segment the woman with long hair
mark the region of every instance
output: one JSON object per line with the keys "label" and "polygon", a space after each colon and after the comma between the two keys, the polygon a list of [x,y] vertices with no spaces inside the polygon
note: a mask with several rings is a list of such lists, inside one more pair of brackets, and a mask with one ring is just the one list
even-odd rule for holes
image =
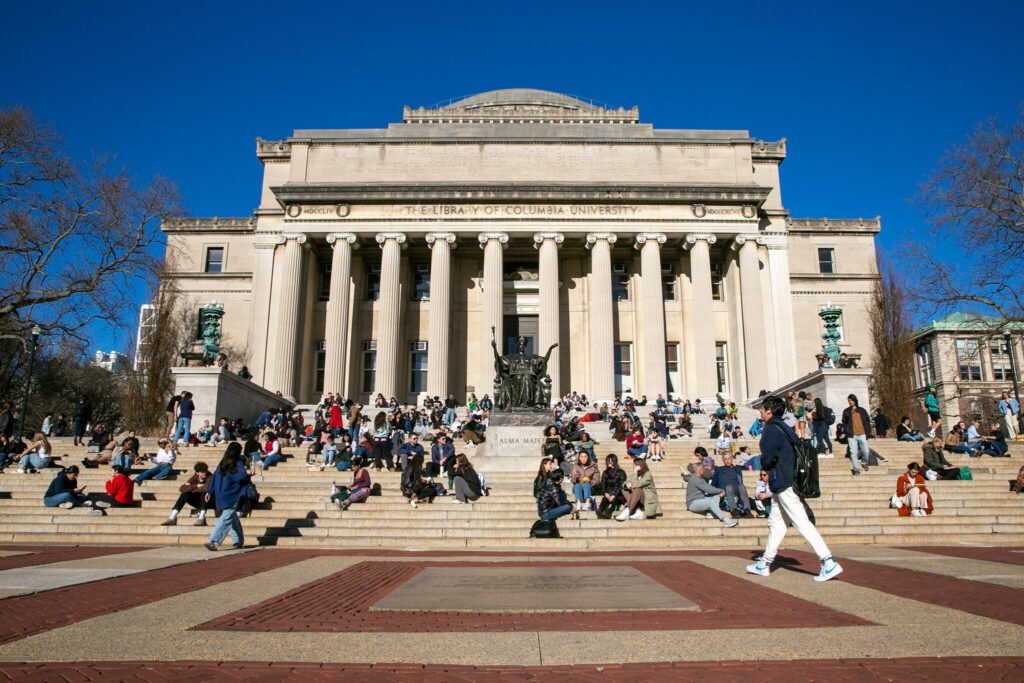
{"label": "woman with long hair", "polygon": [[535,499],[538,496],[546,481],[551,470],[556,467],[555,460],[549,457],[545,457],[541,459],[538,471],[533,483],[533,494]]}
{"label": "woman with long hair", "polygon": [[206,502],[214,501],[218,518],[205,546],[209,551],[216,551],[230,531],[233,549],[240,549],[244,543],[244,535],[237,509],[251,479],[243,464],[241,443],[232,442],[228,446],[220,462],[215,470],[209,487],[209,491],[205,496]]}
{"label": "woman with long hair", "polygon": [[463,453],[456,456],[454,484],[455,496],[455,503],[464,503],[476,501],[482,494],[482,488],[479,476],[474,470],[467,457]]}
{"label": "woman with long hair", "polygon": [[812,417],[812,423],[817,452],[832,457],[833,445],[829,435],[828,412],[820,397],[813,398],[814,407]]}
{"label": "woman with long hair", "polygon": [[662,511],[656,487],[652,476],[645,461],[638,460],[634,462],[634,473],[630,482],[625,486],[626,504],[616,520],[624,523],[627,519],[640,520],[646,518],[655,518],[662,515]]}
{"label": "woman with long hair", "polygon": [[34,472],[49,467],[52,460],[52,449],[48,440],[44,434],[37,432],[33,438],[33,443],[28,446],[28,448],[18,461],[17,473]]}
{"label": "woman with long hair", "polygon": [[618,465],[617,455],[611,454],[606,457],[606,468],[601,474],[600,480],[602,496],[597,515],[602,518],[610,519],[615,506],[625,501],[623,494],[623,489],[627,479],[627,475]]}
{"label": "woman with long hair", "polygon": [[382,470],[386,461],[388,471],[395,472],[392,453],[392,429],[385,412],[381,411],[375,417],[371,436],[374,464],[378,472]]}
{"label": "woman with long hair", "polygon": [[593,508],[592,492],[600,480],[600,472],[597,466],[593,461],[590,454],[592,451],[581,450],[578,455],[576,464],[572,468],[570,478],[572,483],[574,499],[577,511]]}

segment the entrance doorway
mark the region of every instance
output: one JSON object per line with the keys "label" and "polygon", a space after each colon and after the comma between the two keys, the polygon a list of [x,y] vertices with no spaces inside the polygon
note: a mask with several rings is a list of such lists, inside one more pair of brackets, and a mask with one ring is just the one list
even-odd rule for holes
{"label": "entrance doorway", "polygon": [[537,337],[539,328],[539,317],[534,315],[505,315],[503,319],[505,342],[504,353],[515,353],[518,337],[523,336],[527,339],[526,354],[536,354]]}

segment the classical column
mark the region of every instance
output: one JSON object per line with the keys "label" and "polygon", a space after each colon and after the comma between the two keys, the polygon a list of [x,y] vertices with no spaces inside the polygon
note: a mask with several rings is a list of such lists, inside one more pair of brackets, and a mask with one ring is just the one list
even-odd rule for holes
{"label": "classical column", "polygon": [[273,320],[269,330],[276,340],[276,346],[273,356],[268,355],[266,388],[272,391],[280,391],[285,398],[294,401],[296,390],[297,340],[299,336],[299,320],[301,292],[303,283],[301,279],[302,265],[302,249],[308,240],[304,233],[282,233],[284,242],[281,258],[280,283],[275,283]]}
{"label": "classical column", "polygon": [[326,240],[333,248],[329,297],[327,304],[325,332],[326,352],[323,389],[325,393],[338,393],[348,397],[348,388],[345,384],[349,335],[349,316],[352,257],[353,247],[357,248],[355,233],[328,233]]}
{"label": "classical column", "polygon": [[377,322],[374,334],[377,343],[375,376],[376,380],[375,392],[383,394],[386,399],[398,396],[398,341],[400,337],[400,329],[401,289],[400,285],[401,265],[401,250],[406,241],[406,234],[397,232],[381,232],[374,237],[382,250]]}
{"label": "classical column", "polygon": [[785,384],[795,380],[798,376],[796,357],[794,320],[792,301],[788,248],[784,240],[777,240],[768,243],[768,263],[775,297],[774,302],[775,311],[779,384]]}
{"label": "classical column", "polygon": [[647,394],[652,401],[659,394],[667,396],[667,380],[664,302],[663,297],[660,246],[668,240],[664,233],[640,233],[635,236],[635,247],[641,251],[641,291],[643,349],[644,384],[642,393]]}
{"label": "classical column", "polygon": [[253,381],[261,386],[267,386],[266,362],[269,334],[270,305],[273,284],[275,249],[285,241],[280,236],[274,235],[271,241],[260,241],[252,243],[255,250],[255,263],[253,268],[251,325],[249,341],[250,355],[247,362],[249,370],[253,376]]}
{"label": "classical column", "polygon": [[[480,246],[484,251],[483,284],[483,326],[480,339],[483,368],[490,368],[492,354],[490,346],[492,328],[497,344],[499,353],[504,354],[503,315],[503,249],[509,240],[508,234],[503,232],[485,232],[478,235]],[[489,381],[484,385],[490,387]],[[488,388],[484,393],[490,393]]]}
{"label": "classical column", "polygon": [[764,302],[762,297],[760,267],[758,254],[759,238],[740,235],[735,237],[732,248],[739,251],[740,279],[747,387],[748,398],[755,396],[761,389],[772,390],[768,378],[768,360],[766,351]]}
{"label": "classical column", "polygon": [[713,234],[688,234],[682,247],[690,251],[690,262],[694,312],[693,337],[689,345],[695,358],[696,376],[695,398],[709,399],[717,393],[716,340],[712,312],[712,289],[710,255],[710,246],[718,240]]}
{"label": "classical column", "polygon": [[428,353],[427,394],[444,397],[449,393],[449,347],[451,271],[451,249],[455,246],[456,238],[455,234],[448,232],[435,232],[426,234],[426,242],[431,248],[431,259],[429,304]]}
{"label": "classical column", "polygon": [[611,257],[611,247],[617,240],[617,235],[613,233],[591,233],[586,236],[587,247],[591,252],[590,295],[590,318],[591,350],[590,356],[591,372],[591,385],[588,392],[591,400],[610,401],[615,395],[614,344]]}
{"label": "classical column", "polygon": [[[559,270],[558,255],[559,246],[564,242],[564,235],[557,232],[539,232],[533,236],[535,246],[539,251],[539,314],[538,347],[536,352],[543,355],[552,344],[560,344]],[[551,395],[554,401],[562,396],[560,384],[561,352],[560,346],[553,350],[548,363],[548,372],[552,381]]]}

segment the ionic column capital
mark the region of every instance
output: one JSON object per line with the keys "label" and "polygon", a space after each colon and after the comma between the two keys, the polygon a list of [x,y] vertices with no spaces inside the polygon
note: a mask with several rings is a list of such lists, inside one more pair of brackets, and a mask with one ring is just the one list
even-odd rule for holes
{"label": "ionic column capital", "polygon": [[694,246],[698,240],[706,242],[709,246],[714,244],[718,241],[716,235],[708,233],[691,233],[686,236],[683,242],[683,246],[684,250],[688,250]]}
{"label": "ionic column capital", "polygon": [[435,243],[440,241],[445,242],[453,248],[457,247],[456,242],[457,238],[455,234],[450,232],[432,232],[426,234],[425,239],[428,245],[432,247]]}
{"label": "ionic column capital", "polygon": [[281,244],[289,240],[295,240],[298,244],[303,245],[307,243],[308,238],[305,233],[295,233],[287,232],[281,234]]}
{"label": "ionic column capital", "polygon": [[326,236],[326,240],[332,247],[341,241],[347,242],[354,249],[358,249],[359,245],[357,242],[357,237],[354,233],[346,232],[342,232],[338,233],[328,233]]}
{"label": "ionic column capital", "polygon": [[649,241],[661,245],[667,243],[667,237],[664,233],[648,232],[646,233],[639,233],[634,236],[634,248],[638,249],[642,249],[643,245]]}
{"label": "ionic column capital", "polygon": [[533,235],[534,247],[539,249],[542,244],[547,240],[550,240],[554,242],[556,246],[561,246],[565,239],[564,234],[557,232],[538,232]]}
{"label": "ionic column capital", "polygon": [[586,242],[585,247],[590,250],[598,241],[602,240],[607,242],[610,247],[614,245],[618,238],[615,233],[588,233],[586,236]]}
{"label": "ionic column capital", "polygon": [[405,233],[397,232],[382,232],[375,235],[375,240],[382,249],[387,241],[393,240],[399,244],[402,248],[406,248],[406,244],[407,238]]}
{"label": "ionic column capital", "polygon": [[509,235],[504,232],[484,232],[478,234],[479,245],[481,249],[485,248],[488,242],[492,240],[497,240],[504,249],[507,245],[509,240]]}
{"label": "ionic column capital", "polygon": [[761,246],[765,245],[765,241],[763,237],[759,236],[745,235],[736,235],[733,239],[730,248],[734,251],[738,251],[742,246],[748,242]]}

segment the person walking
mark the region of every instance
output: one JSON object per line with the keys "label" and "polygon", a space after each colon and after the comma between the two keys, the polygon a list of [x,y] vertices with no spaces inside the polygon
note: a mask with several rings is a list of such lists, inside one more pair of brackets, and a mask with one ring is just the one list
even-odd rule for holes
{"label": "person walking", "polygon": [[849,405],[844,411],[842,417],[842,423],[848,437],[848,452],[851,462],[853,475],[859,475],[858,462],[862,463],[865,473],[869,469],[868,465],[870,454],[867,440],[872,437],[872,428],[870,416],[866,410],[859,406],[857,395],[851,394],[847,397]]}
{"label": "person walking", "polygon": [[237,511],[240,500],[250,480],[250,474],[245,470],[241,455],[241,444],[233,441],[227,448],[213,475],[208,491],[205,497],[206,502],[215,501],[218,519],[204,547],[211,551],[217,551],[230,530],[233,549],[241,549],[244,543],[244,534]]}
{"label": "person walking", "polygon": [[820,560],[820,571],[814,581],[827,581],[839,575],[844,569],[835,559],[820,534],[808,517],[804,504],[793,488],[796,459],[794,449],[797,439],[795,432],[781,420],[786,404],[777,396],[769,396],[762,402],[761,413],[766,425],[760,443],[762,469],[768,472],[769,488],[772,494],[772,504],[769,516],[769,532],[764,553],[755,563],[745,567],[748,573],[766,577],[770,575],[772,565],[790,524],[805,538]]}

